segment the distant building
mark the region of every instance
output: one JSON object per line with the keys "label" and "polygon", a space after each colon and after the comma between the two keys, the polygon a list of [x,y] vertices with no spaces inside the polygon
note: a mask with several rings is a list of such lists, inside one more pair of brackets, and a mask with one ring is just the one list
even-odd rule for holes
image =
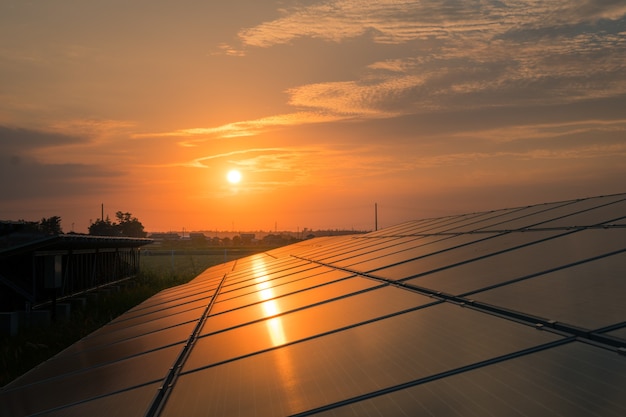
{"label": "distant building", "polygon": [[256,243],[255,234],[251,233],[242,233],[240,234],[241,242],[244,245],[250,245],[254,243]]}
{"label": "distant building", "polygon": [[153,242],[151,246],[156,247],[162,246],[165,242],[175,242],[180,240],[180,236],[178,233],[170,232],[165,233],[152,233],[148,236]]}

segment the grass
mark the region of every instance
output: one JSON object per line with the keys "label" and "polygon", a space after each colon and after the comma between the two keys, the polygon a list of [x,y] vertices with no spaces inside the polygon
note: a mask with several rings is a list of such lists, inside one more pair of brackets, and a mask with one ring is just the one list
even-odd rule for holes
{"label": "grass", "polygon": [[96,299],[87,303],[86,307],[73,309],[70,319],[54,322],[50,326],[19,329],[19,333],[12,337],[0,336],[0,387],[5,385],[34,367],[52,357],[67,347],[101,327],[116,317],[160,291],[164,289],[183,284],[188,282],[207,268],[240,257],[249,255],[255,251],[229,252],[226,256],[221,252],[200,254],[196,252],[178,250],[174,252],[153,252],[148,256],[141,255],[141,272],[117,292],[100,293]]}

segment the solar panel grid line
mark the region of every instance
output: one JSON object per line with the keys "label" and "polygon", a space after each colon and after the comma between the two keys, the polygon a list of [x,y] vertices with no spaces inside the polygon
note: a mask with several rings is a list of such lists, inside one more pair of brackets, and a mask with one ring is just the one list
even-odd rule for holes
{"label": "solar panel grid line", "polygon": [[[262,317],[249,321],[240,323],[236,325],[209,333],[203,334],[199,337],[207,337],[241,327],[256,323],[264,322],[270,319],[301,311],[312,308],[331,302],[339,301],[345,298],[371,291],[379,289],[384,286],[389,285],[386,283],[381,283],[380,285],[363,289],[361,290],[339,296],[310,304],[289,310],[282,311],[274,315]],[[220,314],[224,314],[255,305],[259,305],[268,301],[260,301],[254,304],[249,304],[232,310],[228,310],[212,316],[210,317],[215,318]],[[282,297],[293,295],[298,293],[288,294],[271,299],[276,300]]]}
{"label": "solar panel grid line", "polygon": [[[338,253],[332,253],[325,257],[319,257],[315,260],[331,265],[359,257],[364,257],[370,254],[378,253],[380,255],[368,257],[368,259],[373,260],[383,256],[389,251],[393,251],[393,253],[400,253],[433,243],[425,239],[421,236],[416,236],[411,239],[389,244],[385,244],[386,241],[378,242],[359,249],[348,248]],[[422,243],[420,244],[411,244],[414,243]],[[311,259],[310,257],[306,259]]]}
{"label": "solar panel grid line", "polygon": [[[487,227],[493,226],[493,222],[502,217],[523,211],[527,208],[519,208],[515,209],[501,210],[484,212],[482,216],[473,217],[470,222],[463,224],[456,224],[451,228],[434,232],[435,234],[452,233],[460,233],[475,232]],[[472,227],[487,222],[490,224],[477,229]],[[469,226],[469,230],[465,230],[468,228]],[[429,233],[433,235],[433,232]],[[422,232],[417,234],[423,234]]]}
{"label": "solar panel grid line", "polygon": [[[71,372],[67,375],[61,375],[53,379],[48,378],[22,386],[18,384],[11,386],[11,390],[3,389],[0,415],[14,416],[19,415],[28,415],[85,399],[90,399],[103,394],[154,382],[162,368],[164,362],[175,356],[180,346],[172,346],[136,356],[131,360],[123,360],[111,363],[104,366],[98,366],[86,371]],[[24,397],[31,400],[24,403]]]}
{"label": "solar panel grid line", "polygon": [[[388,415],[401,416],[416,415],[475,416],[496,416],[509,415],[532,416],[540,415],[563,416],[573,416],[620,417],[626,414],[626,406],[620,388],[626,380],[618,374],[624,369],[623,365],[592,348],[588,348],[583,344],[574,342],[505,361],[485,367],[403,390],[329,411],[316,414],[322,417],[335,417],[369,415],[368,411],[375,407],[386,410]],[[572,365],[571,360],[585,355],[590,356],[593,365],[578,362]],[[595,363],[611,363],[606,370],[595,369]]]}
{"label": "solar panel grid line", "polygon": [[447,235],[456,236],[464,234],[492,234],[496,233],[500,234],[514,232],[530,233],[534,232],[557,231],[584,230],[595,229],[624,228],[626,225],[612,224],[611,222],[619,221],[626,218],[626,215],[618,218],[607,220],[597,224],[591,225],[568,226],[554,227],[539,227],[515,229],[495,229],[474,231],[470,231],[462,233],[458,232],[448,232],[432,234],[425,234],[420,236],[432,236]]}
{"label": "solar panel grid line", "polygon": [[[352,275],[335,280],[317,284],[283,294],[278,295],[272,298],[274,300],[278,300],[281,298],[301,293],[328,285],[330,284],[348,280],[355,277],[355,275]],[[265,303],[268,300],[261,300],[263,299],[257,301],[237,307],[227,310],[221,311],[218,313],[210,315],[213,317],[235,311],[241,309]],[[278,286],[285,285],[294,282],[292,281],[288,283],[281,284]],[[257,290],[253,292],[260,292],[264,290]],[[244,295],[240,295],[243,297]]]}
{"label": "solar panel grid line", "polygon": [[[524,248],[533,245],[568,235],[581,230],[568,230],[563,233],[558,235],[552,235],[523,243],[516,246],[512,246],[498,251],[485,253],[485,254],[467,258],[457,262],[448,263],[442,266],[427,270],[422,271],[416,274],[411,275],[399,278],[397,279],[404,281],[414,279],[445,270],[485,259]],[[423,259],[458,249],[484,243],[489,240],[505,236],[512,236],[509,234],[514,232],[507,232],[468,242],[452,247],[429,253],[413,258],[404,260],[366,271],[369,274],[373,274],[376,272]]]}
{"label": "solar panel grid line", "polygon": [[615,323],[611,325],[600,328],[595,330],[594,332],[599,333],[605,333],[620,329],[626,329],[626,321],[622,321],[624,322]]}
{"label": "solar panel grid line", "polygon": [[[236,280],[230,280],[227,285],[225,285],[217,296],[220,301],[226,299],[229,293],[239,290],[246,287],[250,287],[255,285],[252,281],[258,277],[253,274],[245,276],[238,276]],[[265,275],[273,275],[273,279],[278,279],[296,274],[300,274],[306,272],[310,273],[314,270],[319,268],[319,265],[307,261],[307,268],[296,271],[287,271],[269,272]],[[322,273],[325,271],[319,270],[318,273]]]}
{"label": "solar panel grid line", "polygon": [[[506,232],[502,234],[496,234],[482,238],[477,239],[462,243],[453,246],[447,247],[442,248],[433,252],[428,252],[424,253],[419,256],[403,260],[376,268],[365,271],[370,274],[380,270],[416,261],[417,260],[431,256],[438,255],[443,253],[448,252],[461,248],[486,241],[507,234]],[[422,273],[412,277],[414,278],[418,276],[422,275]],[[458,236],[464,236],[469,234],[463,234],[461,235],[455,235]]]}
{"label": "solar panel grid line", "polygon": [[[575,200],[567,202],[551,203],[540,205],[530,206],[526,208],[527,214],[517,219],[511,219],[507,222],[497,224],[501,226],[506,225],[505,229],[510,230],[521,230],[531,228],[535,228],[540,225],[556,221],[556,220],[563,219],[580,214],[584,210],[579,206],[582,204],[591,205],[591,210],[594,210],[600,202],[591,198],[586,200]],[[566,226],[571,226],[571,224],[566,224]],[[537,209],[541,209],[538,211],[533,211]]]}
{"label": "solar panel grid line", "polygon": [[[496,217],[499,221],[470,231],[477,233],[477,232],[494,231],[490,228],[500,225],[518,221],[543,214],[571,203],[560,204],[559,202],[554,204],[549,204],[541,206],[526,206],[518,209],[514,209]],[[508,215],[514,215],[518,216],[511,219],[504,220],[501,218]],[[513,229],[505,229],[508,230],[515,230]]]}
{"label": "solar panel grid line", "polygon": [[289,417],[306,417],[310,416],[362,401],[402,390],[437,380],[471,371],[491,365],[506,361],[556,347],[571,343],[575,341],[575,337],[570,337],[546,343],[542,345],[531,347],[523,350],[502,355],[436,374],[392,386],[376,391],[371,392],[316,408],[299,413],[290,415]]}
{"label": "solar panel grid line", "polygon": [[382,282],[385,281],[389,281],[384,278],[375,276],[368,273],[351,269],[346,267],[342,267],[335,265],[331,265],[327,264],[311,259],[307,259],[309,262],[318,263],[322,266],[324,266],[336,269],[353,275],[359,276],[364,278],[371,279]]}
{"label": "solar panel grid line", "polygon": [[199,313],[202,307],[163,317],[157,320],[152,320],[126,328],[119,329],[113,332],[107,333],[95,333],[82,339],[62,352],[67,354],[76,351],[81,351],[86,352],[92,349],[122,341],[131,339],[138,336],[154,333],[179,325],[197,321],[199,315],[189,313],[197,311]]}
{"label": "solar panel grid line", "polygon": [[[269,273],[282,273],[284,274],[298,272],[298,269],[305,270],[309,269],[312,266],[305,262],[292,258],[288,258],[269,264],[270,266],[265,268],[264,270]],[[248,278],[258,272],[254,269],[248,270],[244,270],[240,271],[234,271],[226,275],[229,276],[228,277],[223,287],[226,288],[231,285],[240,281],[246,281]]]}
{"label": "solar panel grid line", "polygon": [[[128,320],[143,317],[173,308],[192,304],[209,299],[214,295],[207,295],[206,291],[204,292],[196,293],[184,298],[165,301],[159,305],[155,305],[132,313],[128,313],[128,317],[126,317],[122,320],[111,322],[111,324],[115,324],[128,322]],[[191,298],[194,296],[200,296],[197,298]]]}
{"label": "solar panel grid line", "polygon": [[308,253],[302,254],[297,254],[301,257],[305,256],[309,258],[314,257],[319,260],[325,260],[348,254],[363,253],[368,253],[375,250],[381,246],[386,247],[392,247],[404,244],[413,241],[423,239],[419,236],[408,236],[406,237],[399,237],[387,239],[372,239],[359,241],[358,243],[349,246],[343,245],[334,250],[325,251],[320,255]]}
{"label": "solar panel grid line", "polygon": [[55,407],[50,408],[42,411],[29,414],[29,417],[43,417],[53,415],[56,413],[62,413],[59,415],[63,415],[68,412],[69,409],[98,400],[108,398],[116,395],[126,393],[138,389],[149,386],[156,383],[160,382],[160,380],[155,380],[130,387],[95,396],[90,398],[84,399],[70,403]]}
{"label": "solar panel grid line", "polygon": [[[9,393],[13,391],[19,391],[31,387],[35,387],[39,385],[53,383],[56,381],[62,381],[73,376],[79,376],[84,373],[92,371],[115,364],[121,361],[130,360],[140,357],[146,354],[157,352],[161,350],[171,348],[181,344],[185,341],[175,341],[177,342],[170,343],[151,349],[145,349],[144,351],[104,362],[91,365],[84,365],[77,369],[71,370],[65,369],[53,376],[46,376],[45,379],[34,380],[31,378],[25,378],[20,381],[20,385],[14,388],[8,387],[5,392]],[[147,383],[152,383],[157,380],[154,380]],[[75,358],[67,358],[71,360]]]}
{"label": "solar panel grid line", "polygon": [[[467,306],[483,313],[494,314],[500,317],[535,327],[548,326],[561,334],[567,333],[568,334],[575,334],[579,336],[589,337],[590,329],[577,328],[576,326],[556,322],[548,318],[544,318],[527,314],[527,313],[510,310],[504,308],[491,305],[463,297],[445,293],[440,291],[433,290],[415,285],[405,283],[380,277],[364,275],[375,280],[385,283],[395,287],[417,292],[417,293],[443,301],[447,301],[459,306]],[[626,251],[626,249],[620,252]]]}
{"label": "solar panel grid line", "polygon": [[[214,303],[216,297],[212,297],[211,300],[202,314],[200,319],[194,328],[183,348],[177,357],[172,366],[164,377],[162,385],[158,390],[150,406],[147,410],[145,416],[150,417],[157,416],[159,412],[162,408],[180,371],[194,344],[198,334]],[[216,293],[219,293],[221,285],[216,289]],[[224,281],[227,275],[225,274],[222,282]]]}
{"label": "solar panel grid line", "polygon": [[[579,233],[571,234],[516,250],[469,263],[435,272],[407,281],[425,287],[459,295],[502,283],[540,271],[575,262],[585,256],[592,257],[608,253],[626,247],[626,236],[619,230],[611,228],[602,230],[594,229],[585,229]],[[421,269],[432,269],[440,265],[431,261]],[[466,257],[459,256],[448,258],[448,264]]]}
{"label": "solar panel grid line", "polygon": [[[528,226],[527,228],[533,228],[538,226],[542,224],[553,222],[557,220],[561,220],[578,215],[596,210],[600,208],[607,207],[617,203],[622,202],[626,200],[626,198],[621,198],[617,200],[599,204],[589,207],[582,208],[577,211],[565,214]],[[586,199],[575,202],[579,205],[583,202],[590,202],[594,199]]]}
{"label": "solar panel grid line", "polygon": [[[507,231],[530,228],[544,223],[590,211],[598,208],[621,202],[623,199],[618,200],[581,210],[577,212],[570,213],[552,218],[520,228],[508,229],[499,229],[495,231]],[[550,203],[548,207],[537,212],[533,212],[507,221],[510,222],[542,214],[568,206],[574,205],[579,202],[588,200],[590,199],[583,199],[579,200],[575,200],[558,203]],[[507,214],[521,212],[533,208],[540,207],[541,205],[529,206],[513,209],[505,213],[500,214],[494,217],[496,219]],[[507,222],[500,222],[488,226],[484,226],[478,229],[472,230],[475,232],[483,231],[483,229]],[[436,232],[433,234],[446,233],[454,233],[455,228],[443,231]],[[482,222],[486,219],[481,219],[481,220],[469,224],[473,224]],[[422,233],[423,234],[429,235],[434,233]],[[485,212],[488,214],[494,212]]]}
{"label": "solar panel grid line", "polygon": [[289,342],[280,345],[268,347],[264,349],[257,350],[246,354],[230,358],[181,372],[180,375],[185,375],[211,368],[216,367],[243,359],[269,352],[282,349],[282,348],[303,343],[348,330],[365,325],[394,317],[426,308],[444,302],[441,300],[436,300],[431,303],[416,306],[380,316],[327,331]]}
{"label": "solar panel grid line", "polygon": [[[425,240],[419,242],[420,244],[412,246],[407,245],[401,249],[394,251],[379,251],[373,252],[368,256],[359,255],[357,256],[349,256],[343,259],[335,260],[333,265],[354,268],[359,265],[359,270],[365,272],[371,272],[377,268],[366,267],[365,265],[376,263],[385,265],[381,268],[388,268],[446,252],[488,239],[477,238],[468,232],[464,234],[438,235],[427,236]],[[460,238],[464,242],[446,246],[445,244],[449,242],[457,242]],[[411,254],[411,252],[418,252],[410,257],[403,256],[404,253]],[[386,262],[380,262],[385,258],[391,258]],[[400,260],[391,261],[392,258],[399,258]],[[492,234],[487,238],[497,237]],[[430,250],[431,245],[437,249]]]}
{"label": "solar panel grid line", "polygon": [[373,238],[378,238],[389,237],[387,236],[392,235],[398,234],[402,235],[404,230],[409,229],[413,229],[416,227],[422,227],[429,226],[433,223],[442,222],[449,218],[454,217],[458,217],[462,215],[456,215],[454,216],[415,220],[405,222],[365,234],[359,237],[364,239]]}
{"label": "solar panel grid line", "polygon": [[[353,277],[355,274],[349,274],[336,269],[325,268],[326,270],[319,273],[308,276],[298,274],[296,277],[286,276],[275,277],[270,279],[273,288],[279,288],[281,289],[287,286],[292,286],[302,284],[304,280],[308,283],[313,283],[319,280],[321,282],[333,282],[341,279]],[[246,285],[228,292],[226,297],[222,297],[218,299],[218,305],[222,305],[227,302],[242,297],[246,297],[253,293],[260,293],[261,289],[257,288],[256,285]],[[214,309],[212,314],[215,314]]]}
{"label": "solar panel grid line", "polygon": [[428,232],[432,233],[436,233],[440,231],[448,231],[460,226],[461,225],[481,217],[488,216],[491,212],[479,212],[466,215],[458,216],[451,218],[445,218],[438,222],[423,230],[416,230],[413,227],[412,232],[406,234],[422,234]]}
{"label": "solar panel grid line", "polygon": [[[133,316],[143,314],[147,309],[156,308],[160,308],[163,302],[174,302],[178,300],[184,300],[191,296],[198,295],[205,295],[207,291],[211,291],[213,288],[204,285],[202,289],[197,289],[194,287],[193,291],[189,291],[181,296],[179,293],[174,294],[176,295],[159,293],[152,297],[152,301],[149,303],[144,303],[136,308],[128,311],[127,314],[120,316],[111,322],[111,324],[124,321]],[[164,301],[165,298],[168,301]]]}
{"label": "solar panel grid line", "polygon": [[[503,318],[511,319],[517,322],[537,327],[546,326],[557,331],[575,335],[586,339],[590,339],[591,329],[585,329],[569,324],[557,322],[548,318],[544,318],[527,314],[527,313],[515,311],[466,298],[463,296],[458,296],[428,289],[411,284],[406,284],[402,282],[404,280],[396,281],[374,276],[364,275],[379,281],[385,283],[401,288],[414,291],[427,296],[434,297],[462,306],[466,305],[471,308],[475,308],[479,311],[497,315]],[[573,263],[562,268],[554,268],[557,270],[599,259],[619,253],[625,252],[626,248],[621,250]],[[616,341],[618,347],[626,347],[621,341]],[[550,270],[543,273],[554,272]],[[511,281],[504,285],[515,281]]]}
{"label": "solar panel grid line", "polygon": [[577,341],[599,348],[610,351],[617,354],[622,356],[626,354],[626,340],[616,337],[610,335],[600,334],[596,332],[589,332],[587,337],[577,337]]}
{"label": "solar panel grid line", "polygon": [[[178,345],[184,342],[188,333],[187,329],[191,323],[184,323],[168,329],[161,330],[156,334],[143,335],[107,345],[103,345],[77,352],[64,351],[46,362],[46,366],[34,370],[19,378],[19,385],[24,386],[34,381],[41,381],[56,377],[65,378],[79,371],[87,371],[113,364],[120,361],[136,358],[143,354],[147,354]],[[186,332],[184,337],[176,336],[182,332]],[[152,340],[146,341],[146,336]]]}
{"label": "solar panel grid line", "polygon": [[626,252],[626,246],[625,248],[606,253],[566,264],[557,266],[549,269],[538,271],[534,273],[519,277],[500,283],[467,292],[459,295],[461,297],[465,297],[504,286],[536,277],[572,267],[594,261]]}
{"label": "solar panel grid line", "polygon": [[[107,334],[106,337],[98,337],[97,339],[94,337],[82,339],[86,342],[81,344],[81,352],[88,352],[94,349],[99,349],[105,346],[107,346],[144,336],[160,332],[161,331],[170,329],[187,324],[197,322],[197,317],[192,319],[182,320],[169,325],[165,325],[157,327],[151,327],[145,331],[139,332],[128,332],[127,329],[122,329],[119,333],[115,333],[112,335]],[[120,336],[121,333],[122,337],[115,337]],[[124,335],[128,333],[128,336]],[[106,340],[106,343],[102,340]]]}
{"label": "solar panel grid line", "polygon": [[470,308],[474,308],[482,312],[498,315],[498,316],[536,327],[537,329],[551,331],[561,334],[566,334],[575,336],[581,340],[585,340],[589,341],[593,340],[599,343],[604,339],[607,343],[604,347],[610,346],[619,347],[626,347],[626,343],[621,340],[612,340],[594,336],[594,332],[590,329],[584,328],[574,325],[557,321],[549,318],[541,317],[522,312],[509,309],[474,300],[466,300],[460,299],[456,302]]}
{"label": "solar panel grid line", "polygon": [[117,332],[123,332],[136,326],[136,328],[145,324],[150,323],[163,318],[179,317],[186,313],[195,311],[199,311],[207,304],[204,300],[200,300],[195,302],[195,303],[176,305],[166,309],[150,313],[142,316],[138,316],[119,324],[108,327],[97,333],[95,332],[90,336],[85,338],[84,341],[88,343],[93,339],[105,337],[109,337]]}
{"label": "solar panel grid line", "polygon": [[355,239],[351,241],[349,245],[342,239],[338,239],[337,245],[327,246],[320,248],[311,249],[300,251],[297,253],[292,251],[289,255],[291,257],[294,255],[303,255],[305,254],[309,257],[328,256],[336,251],[340,251],[345,250],[346,247],[357,247],[360,245],[366,245],[369,243],[361,239]]}

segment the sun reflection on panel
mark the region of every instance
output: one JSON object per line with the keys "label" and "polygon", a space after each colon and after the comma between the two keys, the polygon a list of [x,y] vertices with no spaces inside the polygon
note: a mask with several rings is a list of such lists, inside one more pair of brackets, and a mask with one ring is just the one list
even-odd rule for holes
{"label": "sun reflection on panel", "polygon": [[282,345],[286,343],[286,339],[284,331],[282,324],[282,320],[278,317],[270,319],[266,323],[270,337],[274,346]]}
{"label": "sun reflection on panel", "polygon": [[[280,304],[275,299],[276,295],[270,284],[264,262],[257,259],[254,263],[254,268],[256,272],[255,287],[258,291],[262,313],[266,320],[266,326],[271,342],[274,347],[283,345],[287,343],[287,339],[285,331],[283,327],[283,320],[280,315],[281,311]],[[284,390],[289,393],[289,408],[291,414],[303,409],[304,400],[301,396],[297,389],[297,378],[294,372],[292,361],[288,351],[280,349],[274,352],[275,364],[276,371],[280,378]]]}
{"label": "sun reflection on panel", "polygon": [[[261,306],[263,314],[263,317],[270,317],[275,316],[281,313],[279,304],[275,299],[275,294],[269,282],[265,267],[263,261],[257,260],[254,265],[257,272],[257,276],[255,279],[256,284],[255,286],[258,291],[259,297],[262,301]],[[285,334],[281,317],[274,317],[267,320],[266,324],[269,335],[272,342],[273,346],[277,346],[285,344],[287,340]]]}

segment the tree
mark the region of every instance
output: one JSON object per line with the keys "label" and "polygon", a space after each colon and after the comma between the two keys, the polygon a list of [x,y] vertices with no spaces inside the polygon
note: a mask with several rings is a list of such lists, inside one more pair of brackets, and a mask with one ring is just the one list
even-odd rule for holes
{"label": "tree", "polygon": [[52,235],[63,234],[61,226],[61,217],[57,216],[53,216],[48,218],[42,218],[39,224],[39,230],[46,234]]}
{"label": "tree", "polygon": [[142,238],[147,236],[147,234],[144,230],[144,227],[140,221],[136,217],[132,217],[132,213],[119,211],[115,213],[119,223],[118,226],[120,233],[122,236]]}
{"label": "tree", "polygon": [[144,231],[144,227],[140,221],[130,213],[118,211],[116,216],[118,223],[111,221],[107,216],[106,220],[98,219],[89,226],[89,234],[96,236],[118,236],[144,238],[148,234]]}
{"label": "tree", "polygon": [[108,216],[107,216],[106,220],[98,219],[88,227],[89,235],[98,236],[115,236],[119,235],[117,228],[115,223],[112,223]]}

